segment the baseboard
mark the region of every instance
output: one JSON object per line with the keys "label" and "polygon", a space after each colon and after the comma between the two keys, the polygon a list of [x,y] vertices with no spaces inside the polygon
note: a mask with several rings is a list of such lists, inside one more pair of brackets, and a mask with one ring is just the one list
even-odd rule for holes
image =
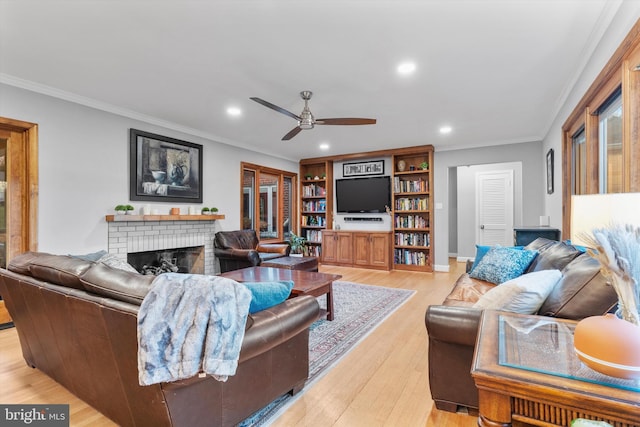
{"label": "baseboard", "polygon": [[437,272],[449,272],[450,270],[450,269],[449,265],[438,265],[434,264],[434,271]]}

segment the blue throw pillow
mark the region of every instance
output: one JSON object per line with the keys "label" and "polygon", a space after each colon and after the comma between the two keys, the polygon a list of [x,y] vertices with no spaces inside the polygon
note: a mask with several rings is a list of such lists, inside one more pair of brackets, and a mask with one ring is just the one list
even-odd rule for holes
{"label": "blue throw pillow", "polygon": [[[471,272],[477,266],[480,261],[488,252],[492,247],[500,247],[499,245],[493,246],[476,245],[476,256],[470,270]],[[520,250],[524,248],[524,246],[513,246],[512,249],[516,249]]]}
{"label": "blue throw pillow", "polygon": [[249,311],[252,314],[256,312],[261,311],[281,303],[288,298],[294,285],[294,281],[275,281],[271,282],[241,282],[252,292],[252,298]]}
{"label": "blue throw pillow", "polygon": [[523,274],[529,265],[537,255],[537,251],[512,248],[513,247],[492,247],[480,261],[476,267],[469,273],[470,277],[491,282],[492,283],[499,284],[515,278]]}

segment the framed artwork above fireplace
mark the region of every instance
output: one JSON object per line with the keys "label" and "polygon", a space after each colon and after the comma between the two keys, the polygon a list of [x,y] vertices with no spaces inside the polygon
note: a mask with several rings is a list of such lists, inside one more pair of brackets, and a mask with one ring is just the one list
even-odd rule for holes
{"label": "framed artwork above fireplace", "polygon": [[142,131],[130,128],[130,201],[151,201],[197,203],[202,203],[202,160],[202,145]]}

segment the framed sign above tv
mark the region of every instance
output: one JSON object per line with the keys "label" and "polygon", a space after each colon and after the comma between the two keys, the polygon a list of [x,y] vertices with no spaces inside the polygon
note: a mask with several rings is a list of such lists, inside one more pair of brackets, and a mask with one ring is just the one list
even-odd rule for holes
{"label": "framed sign above tv", "polygon": [[343,177],[355,176],[376,175],[384,175],[384,160],[377,160],[373,161],[354,163],[343,163]]}

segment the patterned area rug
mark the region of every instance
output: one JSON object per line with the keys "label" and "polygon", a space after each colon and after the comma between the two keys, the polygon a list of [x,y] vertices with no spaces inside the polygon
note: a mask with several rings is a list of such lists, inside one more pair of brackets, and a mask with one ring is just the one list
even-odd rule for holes
{"label": "patterned area rug", "polygon": [[[309,378],[303,390],[295,396],[287,394],[282,396],[241,423],[240,427],[254,427],[267,425],[274,420],[342,358],[390,315],[413,295],[415,291],[359,284],[350,282],[337,281],[333,283],[335,317],[333,321],[322,319],[313,323],[310,329],[309,358]],[[317,298],[322,308],[326,308],[326,297],[322,296]]]}

